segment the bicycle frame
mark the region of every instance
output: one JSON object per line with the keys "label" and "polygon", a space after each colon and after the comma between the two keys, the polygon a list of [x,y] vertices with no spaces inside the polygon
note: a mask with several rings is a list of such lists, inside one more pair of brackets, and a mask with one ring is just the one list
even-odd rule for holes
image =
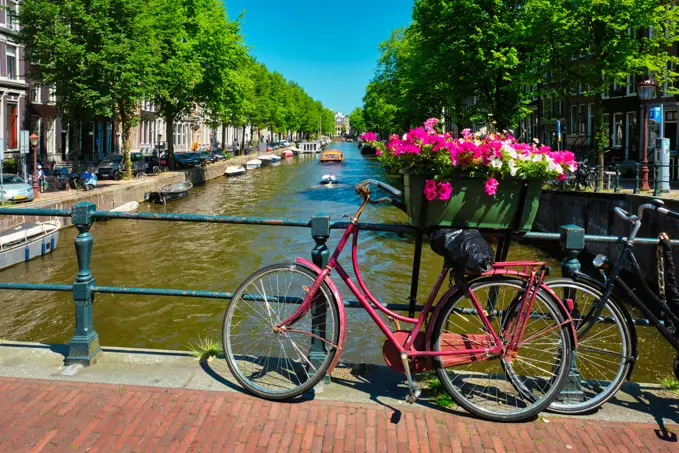
{"label": "bicycle frame", "polygon": [[[414,345],[424,323],[432,309],[435,299],[451,269],[443,267],[419,317],[411,318],[391,311],[377,300],[368,289],[361,275],[357,255],[358,234],[360,229],[354,219],[347,228],[326,267],[321,269],[300,258],[296,261],[314,270],[318,275],[299,308],[287,318],[273,328],[278,331],[284,331],[300,319],[310,310],[317,292],[324,282],[328,284],[340,308],[341,329],[339,344],[335,345],[326,340],[314,335],[314,338],[322,341],[338,350],[332,368],[339,359],[346,336],[342,298],[329,276],[334,269],[383,333],[401,354],[405,354],[409,357],[434,357],[460,355],[483,355],[487,357],[501,354],[507,350],[520,347],[525,329],[537,293],[541,288],[549,292],[561,305],[562,310],[566,315],[566,322],[549,328],[532,336],[531,339],[557,328],[572,321],[561,301],[550,289],[542,284],[545,262],[518,262],[496,263],[492,270],[480,276],[506,275],[516,277],[528,282],[527,291],[523,292],[517,317],[509,336],[510,340],[507,346],[503,346],[502,341],[494,330],[486,313],[479,301],[463,279],[445,292],[440,301],[446,300],[460,290],[467,292],[484,326],[491,336],[495,346],[484,348],[435,351],[430,350],[432,331],[443,305],[439,303],[434,311],[425,331],[426,339],[426,350],[415,350]],[[414,325],[405,344],[401,344],[379,315],[377,309],[394,319]],[[352,264],[358,287],[338,261],[340,255],[348,242],[352,236]],[[531,268],[530,273],[514,270],[515,267]],[[541,267],[540,273],[535,269]]]}

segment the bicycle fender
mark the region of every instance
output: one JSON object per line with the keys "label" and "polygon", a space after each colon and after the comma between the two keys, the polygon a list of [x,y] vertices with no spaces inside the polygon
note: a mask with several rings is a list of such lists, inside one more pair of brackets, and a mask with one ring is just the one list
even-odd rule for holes
{"label": "bicycle fender", "polygon": [[[632,317],[625,303],[617,303],[617,306],[622,313],[629,327],[631,337],[632,349],[632,362],[626,379],[630,380],[638,360],[638,343],[636,329],[634,325]],[[603,293],[605,289],[605,284],[599,280],[581,272],[577,271],[572,274],[571,280],[583,282],[591,285],[598,289]],[[615,296],[615,287],[614,289],[613,294]]]}
{"label": "bicycle fender", "polygon": [[[341,294],[333,281],[327,276],[324,281],[328,286],[333,296],[338,307],[340,330],[339,335],[339,339],[337,347],[337,352],[326,373],[331,374],[339,361],[340,358],[343,351],[346,338],[346,311]],[[321,269],[310,261],[300,257],[296,257],[295,263],[303,266],[317,274],[321,274]]]}

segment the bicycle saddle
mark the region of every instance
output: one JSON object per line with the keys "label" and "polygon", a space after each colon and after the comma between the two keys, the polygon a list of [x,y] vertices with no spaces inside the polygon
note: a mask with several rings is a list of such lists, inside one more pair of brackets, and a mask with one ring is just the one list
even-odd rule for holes
{"label": "bicycle saddle", "polygon": [[494,252],[492,248],[478,230],[473,229],[463,230],[444,229],[433,232],[430,236],[432,250],[444,258],[446,262],[446,267],[452,268],[462,273],[473,275],[477,275],[491,270],[494,260]]}

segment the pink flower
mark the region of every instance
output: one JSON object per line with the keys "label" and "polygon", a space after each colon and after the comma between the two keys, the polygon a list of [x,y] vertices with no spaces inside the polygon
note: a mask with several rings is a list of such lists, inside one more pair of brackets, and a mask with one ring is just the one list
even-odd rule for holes
{"label": "pink flower", "polygon": [[428,180],[425,182],[424,191],[425,197],[426,197],[428,201],[430,201],[434,200],[438,196],[437,191],[437,186],[436,181],[432,180]]}
{"label": "pink flower", "polygon": [[439,200],[445,201],[450,199],[452,192],[452,187],[450,183],[446,182],[442,183],[438,183],[439,194]]}
{"label": "pink flower", "polygon": [[376,151],[376,156],[382,155],[381,154],[382,152],[378,149]]}
{"label": "pink flower", "polygon": [[361,136],[360,139],[363,141],[376,141],[377,139],[377,137],[375,133],[371,132],[367,132]]}
{"label": "pink flower", "polygon": [[392,134],[390,137],[390,141],[394,141],[399,140],[399,138],[398,134]]}
{"label": "pink flower", "polygon": [[435,125],[440,121],[436,118],[431,118],[426,121],[425,120],[424,126],[425,130],[430,133],[435,133],[434,128]]}
{"label": "pink flower", "polygon": [[562,181],[566,179],[566,175],[562,173],[563,174],[558,175],[557,178],[558,181]]}
{"label": "pink flower", "polygon": [[487,181],[485,185],[485,191],[488,195],[492,195],[491,196],[496,194],[497,188],[499,186],[499,182],[494,178],[490,177]]}

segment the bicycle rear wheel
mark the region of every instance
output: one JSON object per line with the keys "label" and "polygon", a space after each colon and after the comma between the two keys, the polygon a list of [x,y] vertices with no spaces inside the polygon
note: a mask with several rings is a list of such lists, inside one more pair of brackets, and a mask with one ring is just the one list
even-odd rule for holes
{"label": "bicycle rear wheel", "polygon": [[[568,376],[570,366],[572,343],[568,325],[555,300],[543,291],[539,291],[536,295],[530,318],[527,322],[522,342],[515,354],[508,354],[504,350],[500,355],[492,356],[485,354],[439,357],[435,361],[436,371],[443,386],[458,404],[476,416],[496,422],[515,422],[533,417],[548,406],[558,394]],[[465,294],[459,293],[442,303],[446,303],[436,320],[432,338],[432,350],[487,348],[494,346],[493,339],[476,310],[471,298]],[[503,277],[494,277],[471,283],[470,289],[486,312],[493,329],[498,335],[504,346],[509,344],[511,330],[507,328],[515,323],[521,298],[525,291],[525,285],[521,280]]]}
{"label": "bicycle rear wheel", "polygon": [[627,377],[633,362],[632,332],[623,311],[614,299],[609,298],[604,306],[598,319],[585,335],[580,335],[586,326],[582,319],[593,308],[600,304],[602,294],[600,290],[589,285],[569,279],[560,279],[545,282],[561,299],[572,299],[576,307],[571,314],[577,330],[578,338],[578,347],[574,354],[574,359],[579,379],[573,383],[575,387],[563,396],[559,396],[549,407],[550,411],[566,414],[576,414],[589,412],[599,407],[614,396]]}
{"label": "bicycle rear wheel", "polygon": [[316,274],[304,267],[296,264],[277,264],[260,269],[248,278],[236,292],[226,311],[223,326],[223,343],[227,363],[234,376],[245,389],[258,396],[272,400],[284,400],[298,396],[310,389],[323,378],[337,352],[340,328],[338,307],[331,292],[324,282],[319,289],[310,309],[299,320],[279,332],[274,328],[298,309],[316,279]]}

